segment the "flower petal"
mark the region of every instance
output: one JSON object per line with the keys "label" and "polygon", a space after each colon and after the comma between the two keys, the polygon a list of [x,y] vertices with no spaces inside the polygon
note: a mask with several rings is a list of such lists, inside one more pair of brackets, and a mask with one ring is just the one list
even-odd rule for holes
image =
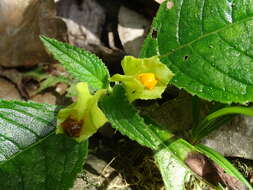
{"label": "flower petal", "polygon": [[56,134],[66,134],[71,137],[72,137],[78,142],[85,140],[96,132],[107,120],[105,116],[98,106],[98,102],[100,97],[106,93],[106,89],[102,89],[96,92],[95,95],[91,95],[89,91],[88,84],[83,82],[81,82],[76,85],[77,97],[76,102],[70,105],[65,108],[60,110],[57,116],[57,125]]}
{"label": "flower petal", "polygon": [[79,142],[80,142],[86,139],[87,139],[95,133],[96,133],[98,129],[104,125],[107,121],[107,119],[102,111],[98,106],[98,102],[101,96],[103,96],[106,92],[105,88],[100,90],[98,90],[94,96],[90,99],[88,106],[88,111],[85,115],[85,118],[81,132],[81,133],[80,137],[74,139]]}

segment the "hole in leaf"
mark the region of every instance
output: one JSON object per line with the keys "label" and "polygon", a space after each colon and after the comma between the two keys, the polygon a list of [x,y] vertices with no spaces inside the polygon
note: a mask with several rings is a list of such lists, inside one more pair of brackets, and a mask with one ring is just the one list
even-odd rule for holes
{"label": "hole in leaf", "polygon": [[82,6],[83,0],[76,0],[76,3],[78,7],[79,11],[83,11],[83,7]]}
{"label": "hole in leaf", "polygon": [[189,58],[189,56],[187,54],[185,57],[184,55],[184,59],[186,62]]}
{"label": "hole in leaf", "polygon": [[164,2],[166,0],[154,0],[160,4]]}
{"label": "hole in leaf", "polygon": [[157,30],[153,29],[152,28],[152,32],[151,35],[153,39],[156,39],[157,37]]}
{"label": "hole in leaf", "polygon": [[170,9],[174,7],[174,2],[170,1],[168,1],[167,4],[167,9]]}

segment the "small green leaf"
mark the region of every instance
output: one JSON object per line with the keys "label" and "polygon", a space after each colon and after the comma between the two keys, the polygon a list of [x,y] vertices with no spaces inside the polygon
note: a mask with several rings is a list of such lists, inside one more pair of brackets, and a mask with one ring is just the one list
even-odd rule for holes
{"label": "small green leaf", "polygon": [[73,82],[71,79],[61,75],[57,76],[56,76],[49,74],[42,70],[42,68],[38,68],[31,71],[25,73],[24,76],[26,77],[30,77],[35,79],[39,81],[39,88],[34,92],[37,93],[38,93],[50,87],[52,87],[56,85],[57,83],[61,83],[70,84]]}
{"label": "small green leaf", "polygon": [[195,146],[199,151],[211,159],[222,168],[224,169],[226,173],[234,177],[246,185],[249,189],[249,190],[253,190],[253,188],[249,183],[237,169],[225,158],[219,153],[203,145],[200,144]]}
{"label": "small green leaf", "polygon": [[137,99],[142,99],[146,100],[151,99],[161,98],[161,95],[174,75],[166,66],[167,65],[162,64],[157,56],[141,59],[130,56],[126,56],[122,61],[122,67],[125,75],[116,74],[109,79],[112,81],[118,81],[122,82],[126,90],[126,95],[129,101],[131,102]]}
{"label": "small green leaf", "polygon": [[89,85],[96,89],[107,88],[109,84],[108,80],[109,76],[108,70],[102,61],[98,57],[91,53],[78,48],[56,40],[48,38],[42,35],[40,38],[50,53],[52,53],[55,59],[62,63],[68,72],[79,81],[88,82]]}
{"label": "small green leaf", "polygon": [[253,34],[252,26],[253,20],[252,0],[241,1],[221,0],[219,2],[212,0],[197,0],[193,2],[192,0],[169,0],[174,5],[167,7],[168,0],[166,0],[160,7],[156,17],[153,22],[151,31],[146,40],[142,50],[141,57],[150,57],[156,55],[161,55],[161,61],[169,67],[175,75],[171,82],[176,86],[184,89],[193,95],[197,95],[202,98],[227,103],[235,102],[244,104],[253,101],[253,50],[253,42],[252,44]]}
{"label": "small green leaf", "polygon": [[213,131],[219,127],[227,121],[231,120],[234,114],[243,114],[249,116],[253,116],[253,109],[251,108],[244,107],[240,106],[232,106],[230,107],[226,107],[218,110],[212,113],[207,116],[195,127],[192,130],[193,141],[197,142],[203,138],[208,135]]}
{"label": "small green leaf", "polygon": [[45,190],[43,189],[62,190],[67,190],[72,186],[76,176],[81,169],[87,153],[87,142],[79,144],[64,136],[54,135],[56,120],[56,114],[59,109],[58,107],[51,105],[28,102],[10,101],[0,100],[0,124],[1,128],[0,133],[0,179],[1,189],[11,190],[24,189]]}

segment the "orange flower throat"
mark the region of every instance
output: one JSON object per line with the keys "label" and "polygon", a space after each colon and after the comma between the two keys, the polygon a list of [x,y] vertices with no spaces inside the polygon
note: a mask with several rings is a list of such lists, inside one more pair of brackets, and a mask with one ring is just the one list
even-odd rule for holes
{"label": "orange flower throat", "polygon": [[154,73],[142,73],[137,76],[138,81],[139,79],[143,85],[147,88],[151,90],[152,89],[155,87],[158,81],[159,80],[156,80]]}

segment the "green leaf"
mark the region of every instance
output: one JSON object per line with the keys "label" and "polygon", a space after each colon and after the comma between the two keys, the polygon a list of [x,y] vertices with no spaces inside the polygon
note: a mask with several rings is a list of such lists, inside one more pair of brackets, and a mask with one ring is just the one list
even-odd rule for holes
{"label": "green leaf", "polygon": [[62,76],[55,76],[49,75],[47,76],[49,77],[44,80],[40,82],[40,86],[39,87],[36,91],[36,93],[38,93],[50,87],[56,86],[56,84],[61,83],[69,84],[71,81],[66,78]]}
{"label": "green leaf", "polygon": [[61,135],[54,135],[49,137],[38,145],[28,150],[23,152],[13,159],[0,166],[0,179],[1,189],[12,190],[20,189],[43,190],[45,189],[50,190],[66,190],[73,186],[73,183],[76,177],[77,173],[81,171],[86,154],[88,149],[87,145],[87,141],[81,144]]}
{"label": "green leaf", "polygon": [[196,142],[200,140],[211,133],[213,131],[221,126],[227,121],[231,120],[234,114],[243,114],[249,116],[253,116],[253,109],[251,108],[244,107],[240,106],[232,106],[230,107],[226,107],[218,110],[212,113],[207,116],[195,127],[192,130],[193,141]]}
{"label": "green leaf", "polygon": [[[183,178],[186,178],[187,175],[193,173],[187,166],[185,163],[186,158],[189,153],[198,151],[195,148],[184,140],[176,137],[168,131],[150,122],[147,125],[147,121],[144,122],[143,118],[139,115],[137,111],[128,101],[125,95],[124,89],[120,86],[115,86],[113,92],[111,95],[103,97],[100,103],[101,107],[112,126],[131,139],[136,141],[140,144],[144,146],[148,147],[155,151],[155,157],[159,166],[161,170],[162,174],[167,190],[181,189],[176,187],[178,185],[183,188],[184,184]],[[176,179],[180,180],[178,182],[174,181],[171,185],[170,182]],[[166,169],[172,169],[169,171]],[[179,173],[178,168],[180,171]]]}
{"label": "green leaf", "polygon": [[[155,153],[154,157],[157,164],[161,172],[166,190],[185,190],[185,184],[187,177],[187,175],[189,175],[192,173],[190,172],[178,162],[173,158],[171,157],[171,153],[166,150],[167,149],[163,149]],[[176,168],[176,172],[175,170]]]}
{"label": "green leaf", "polygon": [[[162,140],[160,138],[156,133],[159,129],[156,127],[147,126],[144,121],[142,117],[140,117],[136,110],[128,101],[125,95],[125,91],[122,86],[115,86],[111,95],[102,97],[100,102],[100,106],[110,123],[111,122],[112,126],[119,130],[122,134],[126,135],[131,139],[136,141],[140,144],[155,150],[159,149],[160,144]],[[168,132],[164,133],[164,139],[169,139],[175,135]]]}
{"label": "green leaf", "polygon": [[43,70],[43,69],[39,67],[31,71],[24,73],[25,78],[26,77],[30,77],[35,79],[39,81],[39,88],[34,92],[37,93],[38,93],[50,87],[52,87],[56,85],[58,83],[64,83],[70,85],[74,82],[73,81],[72,78],[61,75],[57,75],[57,76],[50,74],[44,71]]}
{"label": "green leaf", "polygon": [[[125,92],[122,86],[115,86],[112,94],[105,96],[101,99],[100,105],[111,125],[125,135],[141,144],[154,150],[156,160],[159,165],[163,178],[167,190],[183,189],[186,181],[189,175],[194,174],[194,171],[198,171],[195,166],[196,166],[195,160],[190,156],[195,155],[203,158],[205,157],[198,152],[201,152],[214,161],[223,167],[223,163],[226,171],[230,171],[232,168],[225,168],[229,166],[224,157],[215,155],[216,157],[201,150],[199,146],[195,147],[184,140],[180,138],[176,138],[173,134],[159,126],[148,120],[144,120],[138,113],[136,109],[129,103],[125,95]],[[231,173],[227,173],[233,176],[247,185],[246,181],[241,178],[242,175],[238,173]],[[212,181],[208,177],[202,180],[215,189],[220,189],[220,187],[210,184]],[[218,175],[214,169],[214,176]],[[196,168],[193,171],[188,168]]]}
{"label": "green leaf", "polygon": [[0,100],[0,124],[1,128],[0,135],[0,179],[1,189],[15,190],[20,189],[42,190],[43,189],[69,189],[73,184],[73,182],[78,172],[80,171],[87,153],[87,142],[79,144],[74,142],[74,141],[61,135],[54,135],[56,120],[56,114],[59,108],[55,106],[51,105],[28,102],[10,101]]}
{"label": "green leaf", "polygon": [[40,38],[50,53],[52,53],[55,59],[62,63],[68,72],[79,81],[88,82],[90,86],[96,89],[107,88],[109,84],[108,80],[109,76],[108,70],[102,61],[98,57],[91,53],[78,48],[56,40],[48,38],[42,35]]}
{"label": "green leaf", "polygon": [[0,100],[0,124],[1,128],[0,133],[0,164],[4,163],[7,160],[25,150],[35,143],[41,141],[49,135],[54,133],[56,123],[55,119],[55,115],[58,109],[58,108],[52,105],[32,103],[33,102],[28,102],[10,101]]}
{"label": "green leaf", "polygon": [[156,55],[161,55],[161,61],[167,65],[175,75],[171,82],[177,87],[183,88],[192,94],[208,100],[213,100],[225,103],[237,102],[238,103],[245,103],[253,100],[253,50],[253,36],[252,24],[253,22],[253,4],[252,0],[235,1],[227,0],[213,1],[215,0],[174,0],[169,2],[172,6],[167,7],[168,0],[161,5],[156,17],[153,22],[151,31],[142,49],[141,57],[150,57]]}
{"label": "green leaf", "polygon": [[217,164],[224,169],[226,173],[234,177],[243,183],[251,190],[253,190],[253,188],[240,172],[225,158],[219,153],[203,145],[200,144],[195,146],[198,150],[211,159]]}

